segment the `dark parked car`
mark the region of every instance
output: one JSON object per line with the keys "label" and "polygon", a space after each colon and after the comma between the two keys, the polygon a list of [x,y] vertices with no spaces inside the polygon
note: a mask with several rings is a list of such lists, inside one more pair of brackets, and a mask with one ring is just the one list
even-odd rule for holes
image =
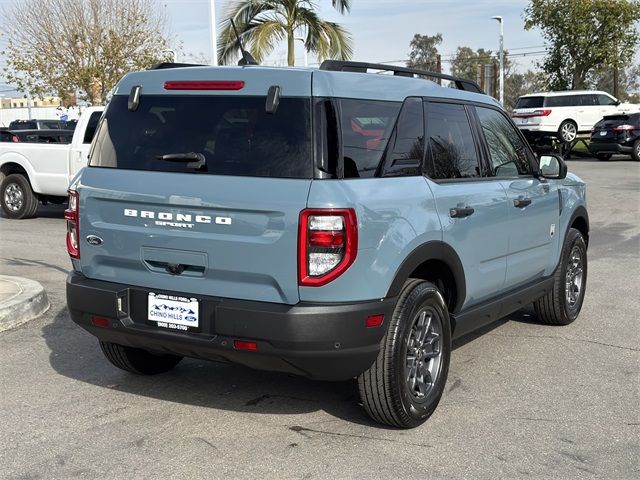
{"label": "dark parked car", "polygon": [[75,127],[76,121],[67,121],[52,119],[34,119],[30,120],[16,120],[9,123],[9,130],[49,130],[53,129],[58,130],[73,130]]}
{"label": "dark parked car", "polygon": [[12,132],[5,128],[0,128],[0,142],[18,142],[19,140],[17,136]]}
{"label": "dark parked car", "polygon": [[589,146],[589,150],[594,156],[600,160],[609,160],[613,154],[629,154],[636,161],[640,161],[640,113],[633,114],[622,114],[606,116],[595,125],[592,131],[591,140]]}
{"label": "dark parked car", "polygon": [[12,141],[16,142],[39,143],[54,143],[67,144],[71,143],[73,135],[73,130],[65,130],[51,129],[43,130],[38,129],[34,130],[17,130],[9,132],[18,138]]}

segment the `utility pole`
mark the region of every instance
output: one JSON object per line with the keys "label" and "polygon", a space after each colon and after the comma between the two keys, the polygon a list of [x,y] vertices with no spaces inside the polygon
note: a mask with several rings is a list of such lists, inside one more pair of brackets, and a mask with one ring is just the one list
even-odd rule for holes
{"label": "utility pole", "polygon": [[502,105],[504,105],[504,22],[502,16],[495,16],[491,19],[497,20],[500,24],[499,52],[499,58],[500,80],[500,96],[499,100]]}
{"label": "utility pole", "polygon": [[217,49],[217,25],[216,21],[215,0],[210,0],[210,23],[211,45],[211,65],[218,66]]}

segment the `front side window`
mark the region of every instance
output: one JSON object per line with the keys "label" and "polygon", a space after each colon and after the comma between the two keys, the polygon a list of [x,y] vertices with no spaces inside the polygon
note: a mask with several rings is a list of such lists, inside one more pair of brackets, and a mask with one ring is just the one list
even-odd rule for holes
{"label": "front side window", "polygon": [[90,117],[86,128],[83,140],[83,144],[90,144],[95,134],[102,112],[93,112]]}
{"label": "front side window", "polygon": [[603,94],[598,94],[597,97],[598,97],[599,105],[604,106],[615,106],[618,102],[613,98],[607,95]]}
{"label": "front side window", "polygon": [[368,101],[352,99],[341,99],[340,104],[340,111],[345,177],[373,177],[379,166],[386,147],[397,119],[401,104],[396,102],[378,101]]}
{"label": "front side window", "polygon": [[427,106],[426,122],[428,134],[428,146],[431,157],[431,163],[427,162],[427,174],[433,179],[453,179],[481,177],[479,158],[476,150],[468,117],[464,106],[459,104],[432,103]]}
{"label": "front side window", "polygon": [[519,135],[516,129],[502,114],[495,110],[481,107],[476,107],[477,112],[490,154],[493,176],[509,176],[528,175],[532,173],[530,153],[526,145]]}
{"label": "front side window", "polygon": [[183,95],[143,95],[136,111],[127,110],[128,97],[123,95],[114,96],[97,131],[89,166],[95,167],[187,173],[288,178],[311,178],[313,169],[311,139],[310,98],[281,98],[278,108],[274,114],[265,113],[266,97]]}

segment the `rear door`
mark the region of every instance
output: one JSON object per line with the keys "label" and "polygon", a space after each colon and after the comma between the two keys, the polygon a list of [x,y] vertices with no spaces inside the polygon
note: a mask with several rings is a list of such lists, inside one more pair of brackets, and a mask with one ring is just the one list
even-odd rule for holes
{"label": "rear door", "polygon": [[491,175],[502,184],[507,196],[507,216],[503,233],[510,239],[506,264],[506,288],[510,289],[549,274],[552,267],[552,260],[559,217],[559,201],[557,187],[554,183],[534,178],[532,164],[535,160],[523,139],[501,111],[482,107],[476,107],[476,113],[483,131],[485,142],[491,162]]}
{"label": "rear door", "polygon": [[452,247],[458,255],[464,268],[466,283],[466,296],[463,309],[490,297],[496,296],[504,287],[508,246],[508,232],[506,220],[508,215],[506,193],[499,179],[486,177],[479,147],[474,140],[468,114],[468,107],[460,104],[431,102],[426,107],[427,146],[428,150],[427,162],[428,182],[434,198],[443,231],[443,241]]}
{"label": "rear door", "polygon": [[[310,98],[281,98],[277,111],[271,115],[265,112],[265,96],[143,95],[135,112],[127,108],[127,95],[114,95],[97,133],[90,164],[81,177],[80,206],[81,270],[87,277],[142,287],[146,289],[291,304],[298,303],[297,258],[298,215],[306,205],[313,169],[311,153]],[[92,234],[103,240],[99,246],[90,245],[83,240]]]}

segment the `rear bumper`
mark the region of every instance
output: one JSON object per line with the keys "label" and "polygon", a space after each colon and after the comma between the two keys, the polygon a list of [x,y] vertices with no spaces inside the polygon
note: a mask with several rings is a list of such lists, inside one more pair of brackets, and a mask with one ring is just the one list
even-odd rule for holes
{"label": "rear bumper", "polygon": [[601,153],[619,153],[630,154],[633,150],[633,146],[627,146],[617,143],[610,142],[612,143],[589,142],[589,151],[594,154]]}
{"label": "rear bumper", "polygon": [[[316,379],[331,380],[344,380],[355,377],[367,369],[376,360],[380,343],[395,306],[395,298],[350,304],[314,304],[301,302],[295,306],[215,297],[199,296],[202,331],[195,333],[178,332],[159,328],[146,323],[148,290],[127,285],[88,279],[75,271],[67,276],[67,304],[73,321],[101,340],[161,353],[170,353],[189,357],[238,363],[257,369],[286,372]],[[234,340],[255,341],[259,349],[255,352],[234,350]],[[384,324],[378,327],[365,328],[365,320],[369,315],[384,314]],[[110,324],[106,328],[94,326],[91,321],[92,316],[107,318]],[[193,296],[182,292],[166,292],[154,290],[153,292]]]}

